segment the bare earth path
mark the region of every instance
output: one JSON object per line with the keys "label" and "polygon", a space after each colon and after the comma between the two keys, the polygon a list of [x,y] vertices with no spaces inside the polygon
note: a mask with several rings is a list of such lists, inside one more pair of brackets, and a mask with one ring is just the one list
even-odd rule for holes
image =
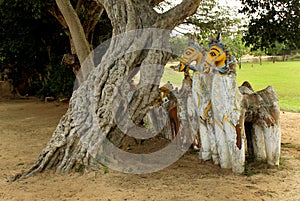
{"label": "bare earth path", "polygon": [[102,171],[82,175],[75,173],[63,176],[49,171],[26,180],[13,183],[6,182],[9,177],[27,169],[31,166],[51,136],[60,118],[67,109],[67,104],[45,103],[33,99],[29,100],[0,100],[0,200],[70,200],[132,201],[130,200],[144,201],[173,200],[171,201],[209,200],[300,200],[300,113],[281,112],[282,130],[282,164],[279,169],[267,169],[263,164],[247,171],[250,176],[234,174],[227,170],[223,170],[213,165],[209,162],[200,162],[195,153],[188,153],[173,165],[159,172],[145,175],[130,175],[117,172],[111,170],[106,174]]}

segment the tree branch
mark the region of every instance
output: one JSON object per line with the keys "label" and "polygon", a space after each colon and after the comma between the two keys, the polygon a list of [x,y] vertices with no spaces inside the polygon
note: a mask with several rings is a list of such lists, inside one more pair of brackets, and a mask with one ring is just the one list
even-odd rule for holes
{"label": "tree branch", "polygon": [[203,0],[183,0],[182,3],[176,6],[165,13],[161,14],[159,19],[155,25],[155,27],[160,28],[168,29],[170,30],[174,29],[177,25],[181,24],[186,18],[196,13],[198,6],[199,8],[200,2]]}
{"label": "tree branch", "polygon": [[89,44],[85,36],[85,34],[82,25],[78,16],[75,10],[71,4],[70,0],[56,0],[57,5],[62,14],[63,15],[66,22],[70,31],[71,36],[74,41],[74,45],[76,50],[77,55],[81,65],[82,65],[88,56],[91,51]]}
{"label": "tree branch", "polygon": [[86,34],[86,38],[88,38],[88,36],[93,29],[94,29],[96,25],[99,21],[102,14],[104,10],[104,7],[97,1],[93,1],[95,2],[92,2],[89,8],[88,13],[88,20],[84,21],[83,25],[85,34]]}
{"label": "tree branch", "polygon": [[63,28],[67,29],[68,27],[68,26],[63,16],[59,10],[57,6],[58,5],[52,5],[50,9],[49,8],[49,12],[50,12],[52,16],[54,16],[63,27]]}
{"label": "tree branch", "polygon": [[82,5],[84,2],[83,0],[78,0],[76,7],[76,12],[79,13],[80,11],[80,9]]}
{"label": "tree branch", "polygon": [[100,4],[104,6],[105,2],[107,1],[105,0],[97,0]]}

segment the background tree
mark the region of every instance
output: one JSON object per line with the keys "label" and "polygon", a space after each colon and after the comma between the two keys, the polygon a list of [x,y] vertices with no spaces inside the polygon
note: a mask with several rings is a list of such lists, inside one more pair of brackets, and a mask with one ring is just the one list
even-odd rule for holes
{"label": "background tree", "polygon": [[[72,92],[75,77],[72,73],[72,69],[76,73],[80,67],[80,60],[82,60],[90,53],[92,49],[111,36],[111,23],[102,6],[96,1],[71,1],[72,7],[68,8],[75,12],[75,16],[80,20],[77,20],[78,26],[73,28],[73,36],[76,40],[79,51],[79,61],[73,40],[68,26],[55,1],[48,1],[34,0],[30,1],[8,0],[6,1],[0,1],[1,29],[2,27],[0,53],[1,71],[7,68],[11,71],[10,78],[12,78],[14,86],[21,94],[37,95],[42,98],[46,96],[63,97],[70,97]],[[79,40],[76,28],[80,27],[84,36]],[[86,50],[81,44],[86,44]],[[67,68],[66,65],[73,68]],[[74,21],[72,17],[71,23]],[[62,59],[64,65],[61,64]]]}
{"label": "background tree", "polygon": [[238,14],[238,9],[234,9],[227,5],[220,5],[219,1],[215,0],[205,0],[207,1],[202,1],[195,15],[192,16],[186,19],[180,27],[184,25],[192,26],[190,30],[196,30],[200,41],[207,43],[210,34],[215,34],[221,32],[224,37],[228,37],[241,30],[242,26],[242,18]]}
{"label": "background tree", "polygon": [[275,47],[276,42],[285,44],[295,49],[300,47],[300,12],[299,10],[300,4],[299,0],[290,0],[292,1],[282,0],[278,1],[272,0],[265,1],[255,0],[241,0],[243,8],[239,11],[251,19],[248,26],[248,31],[244,38],[247,46],[252,45],[252,50],[260,49],[264,50]]}
{"label": "background tree", "polygon": [[178,55],[181,55],[182,54],[185,47],[187,46],[188,42],[188,37],[187,35],[181,36],[177,35],[170,38],[172,39],[170,41],[173,54],[172,57],[175,59],[177,59]]}
{"label": "background tree", "polygon": [[243,41],[243,37],[241,33],[239,34],[237,34],[231,37],[224,38],[224,42],[230,49],[233,53],[233,54],[238,62],[239,68],[242,68],[242,56],[246,55],[246,54],[250,53],[250,48],[249,48],[245,46],[245,42]]}
{"label": "background tree", "polygon": [[[18,90],[23,95],[27,94],[32,95],[39,94],[48,95],[61,94],[64,96],[71,93],[73,80],[72,71],[60,65],[61,55],[67,51],[68,47],[67,39],[62,28],[57,24],[55,19],[46,11],[45,7],[40,0],[23,1],[15,0],[0,0],[1,31],[0,36],[0,42],[1,72],[5,68],[9,69],[11,73],[9,77],[13,79],[14,88]],[[60,84],[60,88],[49,90],[54,84],[49,80],[53,78],[63,79],[63,83]],[[60,72],[59,78],[53,75],[54,72]]]}
{"label": "background tree", "polygon": [[268,55],[272,55],[273,57],[273,62],[277,61],[276,60],[276,56],[277,56],[281,55],[282,57],[282,61],[285,61],[286,59],[286,55],[290,54],[291,52],[290,48],[289,46],[284,44],[285,43],[280,43],[276,41],[274,46],[275,47],[269,48],[266,50]]}
{"label": "background tree", "polygon": [[244,43],[241,37],[244,31],[243,25],[244,21],[243,17],[238,14],[238,9],[234,9],[233,7],[226,5],[227,6],[220,5],[219,1],[213,0],[207,0],[201,2],[197,10],[196,14],[188,18],[181,24],[174,29],[172,38],[171,42],[174,53],[174,55],[180,55],[186,46],[188,40],[188,36],[193,32],[196,32],[200,43],[207,45],[211,34],[215,35],[216,33],[221,32],[224,39],[226,39],[226,43],[230,43],[228,46],[232,48],[235,56],[240,60],[242,55],[248,53],[248,49],[244,47]]}
{"label": "background tree", "polygon": [[[124,39],[116,37],[113,38],[107,51],[98,68],[95,68],[85,81],[73,93],[67,113],[61,119],[51,139],[40,155],[32,168],[23,174],[17,175],[14,179],[21,178],[25,178],[35,173],[40,172],[47,168],[54,168],[59,172],[68,172],[77,168],[84,169],[99,168],[99,163],[90,153],[91,146],[97,149],[101,149],[101,143],[105,137],[109,138],[117,147],[122,140],[122,133],[117,126],[112,113],[115,99],[114,94],[116,94],[129,72],[137,67],[141,66],[140,71],[141,76],[140,83],[143,86],[133,94],[133,97],[129,103],[128,110],[132,121],[138,125],[142,125],[142,120],[148,110],[151,103],[155,100],[159,93],[157,85],[146,84],[142,82],[146,79],[154,82],[162,77],[163,69],[171,54],[163,50],[151,49],[142,49],[138,51],[130,52],[124,55],[124,50],[129,50],[137,46],[145,46],[148,41],[152,41],[156,44],[164,44],[168,47],[169,33],[162,35],[154,41],[150,36],[138,35]],[[113,37],[134,30],[146,28],[154,28],[167,30],[171,30],[189,16],[195,13],[201,0],[183,0],[182,3],[163,13],[156,12],[153,8],[163,1],[161,0],[98,0],[104,8],[111,22]],[[114,55],[119,55],[119,57],[114,57]],[[101,133],[97,132],[99,129]]]}

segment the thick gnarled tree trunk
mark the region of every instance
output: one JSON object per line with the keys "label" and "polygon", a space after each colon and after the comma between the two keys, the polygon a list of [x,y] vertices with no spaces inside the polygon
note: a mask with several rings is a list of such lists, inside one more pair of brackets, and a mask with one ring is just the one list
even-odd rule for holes
{"label": "thick gnarled tree trunk", "polygon": [[[121,107],[126,96],[127,84],[126,80],[128,75],[134,68],[139,67],[141,76],[139,85],[140,89],[133,94],[133,98],[129,101],[128,112],[131,118],[118,123],[125,124],[131,121],[138,125],[144,117],[149,107],[158,95],[158,85],[152,83],[158,83],[162,75],[164,66],[169,58],[168,46],[169,32],[167,31],[172,29],[186,18],[196,12],[196,10],[202,0],[185,0],[174,8],[163,14],[159,14],[153,10],[153,6],[163,1],[161,0],[99,0],[105,9],[111,21],[113,28],[113,36],[108,49],[100,64],[92,71],[84,82],[73,92],[68,111],[61,119],[51,139],[40,155],[31,169],[22,174],[15,176],[12,180],[25,178],[49,168],[55,169],[58,173],[65,173],[75,169],[80,170],[98,169],[101,165],[98,156],[101,155],[102,148],[102,142],[108,137],[115,145],[119,145],[122,139],[123,133],[116,122],[117,120],[113,109],[117,107]],[[152,30],[145,32],[132,30],[142,29],[146,28],[167,29],[158,33]],[[117,102],[116,97],[123,93],[124,95]]]}

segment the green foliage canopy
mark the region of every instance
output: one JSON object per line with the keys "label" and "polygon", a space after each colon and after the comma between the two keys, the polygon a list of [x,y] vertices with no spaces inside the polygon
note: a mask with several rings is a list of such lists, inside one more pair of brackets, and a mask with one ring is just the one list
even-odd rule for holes
{"label": "green foliage canopy", "polygon": [[229,6],[223,6],[216,0],[205,0],[207,1],[202,1],[196,14],[188,18],[185,22],[187,24],[193,25],[199,36],[201,41],[208,40],[210,34],[216,34],[221,31],[222,35],[229,36],[241,30],[242,24],[241,25],[242,19],[238,15],[238,10],[234,10]]}
{"label": "green foliage canopy", "polygon": [[291,48],[300,48],[300,13],[299,9],[300,5],[300,0],[269,0],[265,1],[257,0],[241,0],[243,8],[239,11],[249,17],[250,19],[248,27],[248,31],[244,38],[248,46],[253,45],[252,49],[256,50],[259,49],[264,50],[271,47],[271,48],[275,47],[276,42],[283,43],[287,44]]}

